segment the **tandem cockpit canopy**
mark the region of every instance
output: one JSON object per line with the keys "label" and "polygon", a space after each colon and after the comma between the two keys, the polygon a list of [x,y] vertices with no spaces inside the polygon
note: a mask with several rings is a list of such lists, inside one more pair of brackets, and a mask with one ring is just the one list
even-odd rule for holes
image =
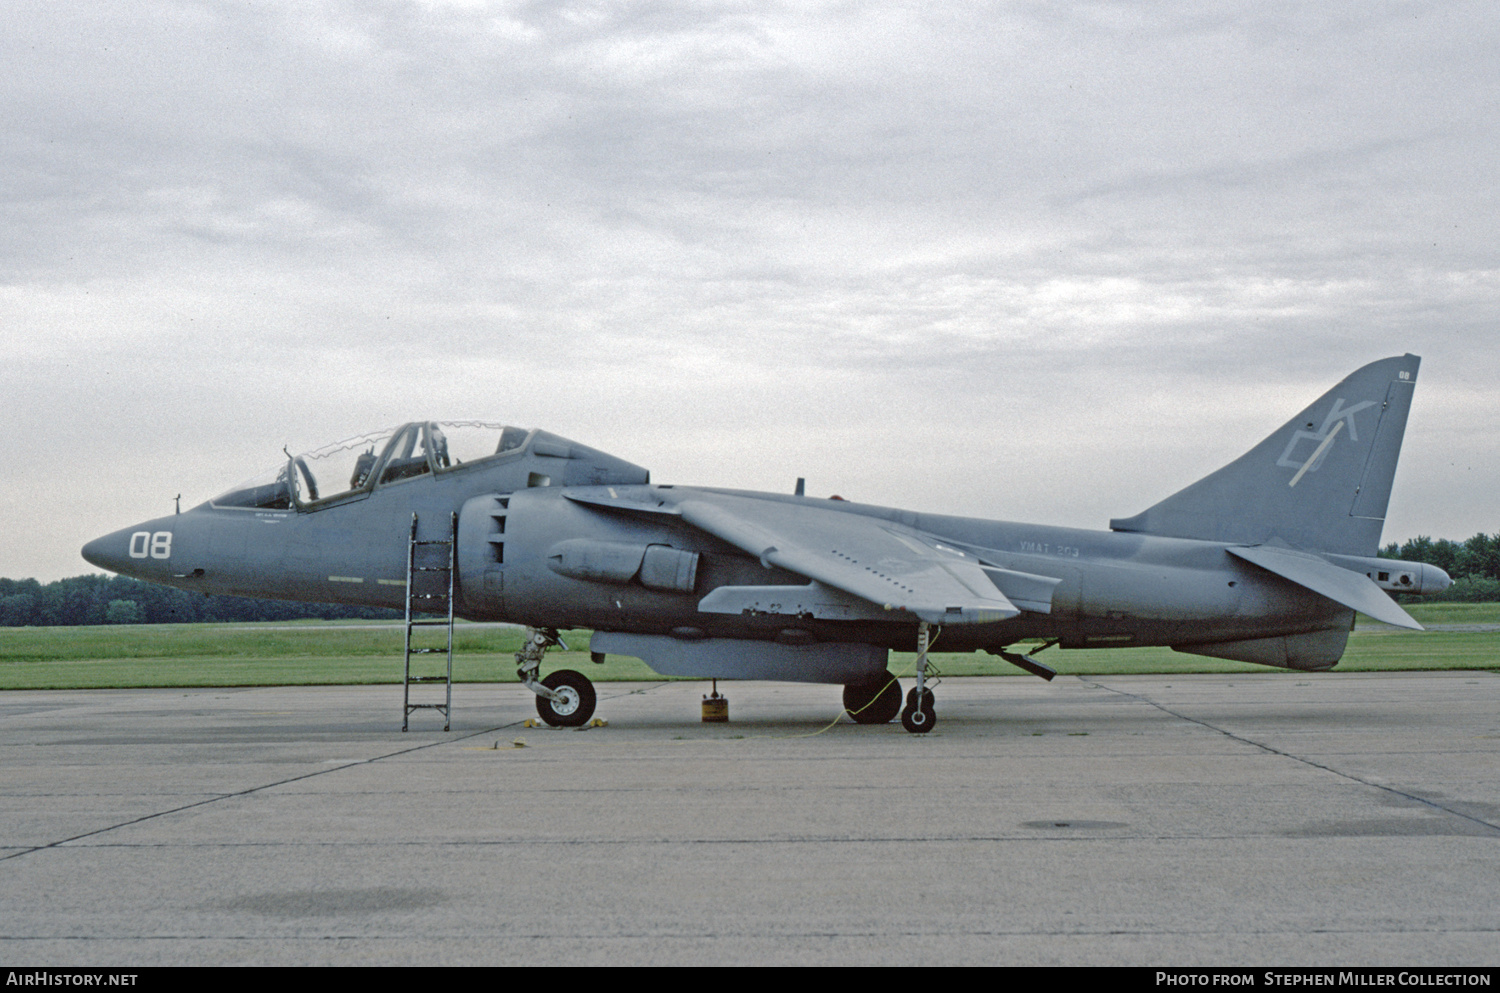
{"label": "tandem cockpit canopy", "polygon": [[382,486],[433,473],[447,472],[485,460],[521,451],[531,434],[529,430],[491,422],[471,421],[417,422],[357,436],[298,455],[209,501],[215,507],[272,510],[288,510],[319,506]]}

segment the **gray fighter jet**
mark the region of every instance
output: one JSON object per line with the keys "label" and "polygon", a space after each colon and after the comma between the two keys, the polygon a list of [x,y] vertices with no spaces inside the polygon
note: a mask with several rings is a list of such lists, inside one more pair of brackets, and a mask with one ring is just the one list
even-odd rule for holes
{"label": "gray fighter jet", "polygon": [[[545,720],[555,725],[583,725],[594,712],[594,687],[583,674],[565,669],[538,679],[543,654],[563,628],[592,628],[591,653],[634,656],[664,675],[843,684],[845,704],[860,723],[886,723],[899,711],[907,731],[925,734],[936,722],[926,654],[939,632],[946,652],[984,651],[1048,679],[1054,670],[1012,647],[1027,640],[1068,648],[1169,646],[1177,651],[1299,670],[1327,670],[1341,660],[1356,612],[1399,627],[1421,629],[1388,593],[1435,593],[1451,583],[1435,566],[1375,558],[1420,363],[1410,355],[1377,361],[1356,371],[1239,459],[1134,516],[1112,520],[1106,532],[925,514],[803,495],[783,494],[652,484],[647,469],[556,435],[483,422],[414,422],[301,454],[191,510],[122,529],[86,544],[83,557],[101,568],[202,593],[404,607],[420,541],[451,555],[451,610],[464,619],[518,622],[531,628],[518,672]],[[905,697],[887,666],[889,649],[919,652],[914,685]]]}

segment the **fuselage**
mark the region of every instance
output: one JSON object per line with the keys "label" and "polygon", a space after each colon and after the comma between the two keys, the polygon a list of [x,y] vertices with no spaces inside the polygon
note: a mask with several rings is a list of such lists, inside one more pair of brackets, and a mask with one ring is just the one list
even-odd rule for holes
{"label": "fuselage", "polygon": [[[456,612],[467,619],[508,621],[540,628],[577,628],[677,636],[857,642],[908,650],[915,646],[916,622],[897,609],[886,617],[843,620],[755,612],[705,613],[698,603],[719,587],[804,585],[806,578],[774,567],[677,519],[612,514],[566,498],[569,486],[651,487],[646,469],[545,432],[531,432],[524,444],[480,460],[367,483],[357,490],[321,500],[275,499],[216,501],[115,532],[89,543],[83,555],[95,565],[150,581],[206,593],[402,608],[405,601],[408,546],[414,514],[422,538],[445,538],[456,529]],[[1230,642],[1352,627],[1353,611],[1227,553],[1224,543],[936,515],[802,496],[661,486],[676,499],[697,492],[819,507],[893,522],[934,536],[994,567],[1056,580],[1048,611],[1026,610],[1007,620],[949,627],[940,635],[943,650],[997,649],[1027,638],[1055,639],[1065,648]],[[557,548],[566,541],[570,548],[653,549],[694,566],[675,579],[648,584],[640,575],[571,567]]]}

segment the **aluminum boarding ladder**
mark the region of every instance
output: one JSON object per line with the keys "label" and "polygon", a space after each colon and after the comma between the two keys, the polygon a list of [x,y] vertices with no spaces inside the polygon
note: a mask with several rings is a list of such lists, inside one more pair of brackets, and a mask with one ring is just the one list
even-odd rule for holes
{"label": "aluminum boarding ladder", "polygon": [[[406,625],[402,732],[408,731],[408,717],[417,709],[435,709],[443,715],[445,732],[450,730],[452,687],[455,559],[457,524],[457,513],[452,514],[447,538],[439,540],[418,540],[418,515],[413,512],[410,531],[406,582],[405,615]],[[412,655],[445,654],[446,668],[443,675],[412,675]],[[413,647],[413,629],[446,625],[446,643],[444,647]],[[412,703],[411,698],[412,683],[444,683],[444,703]],[[445,612],[446,618],[414,618],[415,613],[432,614]]]}

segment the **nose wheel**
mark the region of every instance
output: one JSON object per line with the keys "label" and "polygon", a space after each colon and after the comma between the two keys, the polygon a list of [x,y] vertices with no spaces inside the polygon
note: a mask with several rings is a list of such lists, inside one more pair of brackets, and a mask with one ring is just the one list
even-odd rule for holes
{"label": "nose wheel", "polygon": [[538,715],[546,723],[555,727],[576,727],[584,725],[593,715],[596,705],[596,693],[591,681],[581,673],[571,670],[559,670],[541,680],[537,679],[542,657],[553,644],[567,649],[555,629],[527,628],[525,645],[516,655],[518,678],[524,686],[535,694]]}
{"label": "nose wheel", "polygon": [[556,727],[576,727],[584,725],[593,715],[596,705],[596,693],[591,681],[581,673],[571,670],[559,670],[541,680],[541,685],[552,691],[556,699],[540,696],[536,696],[536,706],[538,714],[544,722]]}

